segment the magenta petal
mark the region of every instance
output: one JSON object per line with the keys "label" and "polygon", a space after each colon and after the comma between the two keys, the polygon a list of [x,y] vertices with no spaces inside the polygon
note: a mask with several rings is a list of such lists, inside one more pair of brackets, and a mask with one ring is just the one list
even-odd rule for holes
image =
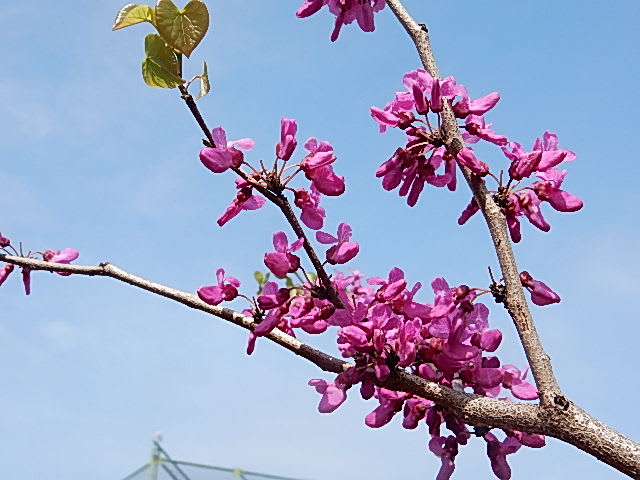
{"label": "magenta petal", "polygon": [[254,332],[250,332],[247,345],[246,352],[249,355],[251,355],[255,349],[255,345],[256,343],[257,337]]}
{"label": "magenta petal", "polygon": [[264,262],[268,269],[275,275],[279,277],[284,277],[288,272],[291,266],[287,255],[283,253],[277,252],[272,252],[265,254]]}
{"label": "magenta petal", "polygon": [[0,270],[0,286],[3,284],[14,269],[14,265],[12,264],[7,264],[1,269]]}
{"label": "magenta petal", "polygon": [[542,152],[542,158],[538,166],[538,171],[543,171],[547,170],[556,166],[564,161],[567,154],[567,152],[562,150],[554,150],[552,151],[546,151]]}
{"label": "magenta petal", "polygon": [[319,243],[326,244],[333,244],[338,242],[338,239],[332,235],[321,231],[317,231],[319,232],[316,232],[316,239]]}
{"label": "magenta petal", "polygon": [[553,190],[548,196],[548,201],[553,208],[561,212],[574,212],[580,210],[583,206],[583,202],[577,197],[563,190]]}
{"label": "magenta petal", "polygon": [[312,15],[319,11],[324,4],[324,0],[306,0],[299,8],[296,12],[296,16],[299,18],[304,18]]}
{"label": "magenta petal", "polygon": [[22,278],[26,296],[27,295],[30,295],[31,291],[31,269],[27,268],[28,267],[23,267],[22,270]]}
{"label": "magenta petal", "polygon": [[477,115],[482,115],[494,107],[500,99],[500,96],[498,92],[493,92],[485,96],[472,101],[469,105],[468,109],[469,113]]}
{"label": "magenta petal", "polygon": [[244,150],[249,150],[253,149],[255,145],[255,141],[253,139],[249,138],[244,138],[229,142],[228,148],[229,147],[236,147],[236,146]]}
{"label": "magenta petal", "polygon": [[288,240],[286,234],[281,231],[274,233],[273,238],[273,243],[274,247],[277,252],[286,253],[288,246]]}
{"label": "magenta petal", "polygon": [[212,130],[212,137],[215,144],[215,148],[227,148],[227,143],[226,132],[220,125]]}
{"label": "magenta petal", "polygon": [[67,264],[72,261],[77,259],[79,255],[79,251],[69,248],[68,248],[55,255],[48,261],[55,263],[60,263]]}
{"label": "magenta petal", "polygon": [[483,350],[488,352],[492,352],[496,350],[500,344],[502,339],[502,335],[501,330],[495,329],[493,330],[488,330],[482,333],[480,341],[480,346]]}
{"label": "magenta petal", "polygon": [[266,317],[262,321],[262,322],[255,327],[254,332],[256,336],[263,336],[268,334],[279,324],[280,318],[277,313],[277,310],[273,309],[275,310],[270,310]]}
{"label": "magenta petal", "polygon": [[502,382],[503,374],[499,368],[478,368],[474,373],[474,377],[479,385],[484,388],[492,388],[498,386]]}
{"label": "magenta petal", "polygon": [[396,127],[399,122],[399,117],[395,114],[391,112],[383,110],[377,107],[372,106],[370,110],[372,118],[377,122],[382,125],[392,127]]}
{"label": "magenta petal", "polygon": [[394,405],[386,404],[381,404],[375,409],[365,417],[365,424],[372,428],[379,428],[387,424],[391,421],[393,417],[399,410]]}
{"label": "magenta petal", "polygon": [[230,167],[232,163],[232,155],[229,150],[216,148],[203,148],[200,153],[200,159],[204,166],[215,173],[222,173]]}
{"label": "magenta petal", "polygon": [[363,347],[367,345],[369,341],[367,334],[359,327],[354,325],[350,325],[343,328],[339,330],[339,335],[348,341],[348,342],[357,347]]}
{"label": "magenta petal", "polygon": [[515,377],[510,388],[513,395],[515,397],[522,400],[534,400],[538,398],[538,392],[536,387],[523,380],[516,378]]}
{"label": "magenta petal", "polygon": [[197,292],[198,295],[201,300],[210,305],[217,305],[223,301],[223,291],[221,287],[217,286],[203,286],[198,289]]}
{"label": "magenta petal", "polygon": [[266,202],[266,199],[258,195],[253,195],[241,204],[241,210],[256,210],[262,208]]}
{"label": "magenta petal", "polygon": [[331,260],[333,264],[343,264],[348,262],[352,259],[358,254],[359,250],[359,246],[357,242],[346,242],[337,245],[331,256]]}

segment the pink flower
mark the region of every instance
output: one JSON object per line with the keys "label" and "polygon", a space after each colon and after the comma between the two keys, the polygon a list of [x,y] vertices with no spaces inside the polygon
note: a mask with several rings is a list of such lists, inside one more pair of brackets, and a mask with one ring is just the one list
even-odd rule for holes
{"label": "pink flower", "polygon": [[320,201],[320,193],[312,183],[311,186],[311,193],[304,189],[295,190],[294,204],[302,209],[300,220],[309,228],[316,230],[322,228],[326,214],[324,209],[319,205]]}
{"label": "pink flower", "polygon": [[[43,260],[54,263],[68,264],[73,261],[77,259],[79,255],[79,251],[69,248],[62,251],[54,250],[48,250],[44,252],[43,256]],[[55,272],[62,276],[68,276],[72,273],[59,272]]]}
{"label": "pink flower", "polygon": [[327,262],[333,265],[346,263],[356,256],[359,251],[359,247],[358,243],[349,241],[352,235],[352,228],[346,223],[341,223],[338,227],[337,238],[324,232],[316,232],[316,237],[317,241],[323,244],[330,244],[337,243],[337,244],[328,249],[326,253]]}
{"label": "pink flower", "polygon": [[312,185],[321,193],[328,196],[338,196],[345,192],[345,188],[344,177],[337,176],[334,172],[330,164],[334,162],[336,158],[333,154],[333,147],[326,141],[319,142],[314,138],[310,138],[303,146],[310,152],[301,162],[300,167],[304,171],[307,178],[312,181]]}
{"label": "pink flower", "polygon": [[221,268],[216,271],[216,274],[218,285],[212,286],[206,286],[200,287],[197,291],[199,298],[209,305],[217,305],[224,301],[229,301],[234,299],[238,296],[238,292],[237,288],[240,286],[240,282],[235,278],[230,276],[225,277],[225,270]]}
{"label": "pink flower", "polygon": [[297,130],[297,125],[296,120],[282,117],[281,122],[281,138],[276,147],[276,156],[284,161],[288,161],[290,158],[297,145],[295,137]]}
{"label": "pink flower", "polygon": [[541,281],[533,279],[533,277],[526,271],[520,272],[520,279],[522,284],[531,294],[531,299],[534,304],[541,306],[545,306],[551,304],[560,302],[560,297],[549,287]]}
{"label": "pink flower", "polygon": [[454,459],[458,453],[458,443],[455,436],[441,437],[443,436],[434,436],[429,442],[429,450],[441,459],[441,467],[436,477],[436,480],[449,480],[455,469]]}
{"label": "pink flower", "polygon": [[534,400],[538,398],[538,392],[535,386],[525,380],[528,372],[528,366],[522,373],[518,368],[513,365],[506,365],[501,368],[503,374],[502,381],[503,387],[510,389],[514,397],[523,400]]}
{"label": "pink flower", "polygon": [[511,477],[511,470],[506,459],[506,455],[517,452],[521,446],[521,444],[516,438],[508,436],[503,442],[500,442],[495,435],[489,432],[484,435],[484,438],[487,442],[487,456],[489,457],[494,474],[501,480],[509,480]]}
{"label": "pink flower", "polygon": [[281,306],[289,300],[290,296],[290,292],[288,288],[278,288],[277,282],[266,282],[263,287],[261,294],[257,299],[258,306],[264,310],[269,310]]}
{"label": "pink flower", "polygon": [[278,232],[273,235],[273,244],[276,251],[264,254],[264,263],[270,271],[279,277],[283,277],[290,273],[295,272],[300,266],[300,258],[290,252],[296,251],[302,247],[304,239],[300,238],[289,246],[287,237],[284,232]]}
{"label": "pink flower", "polygon": [[457,159],[460,164],[468,168],[474,173],[478,175],[482,176],[486,175],[489,171],[488,165],[484,162],[479,161],[476,157],[473,151],[470,147],[465,147],[457,154]]}
{"label": "pink flower", "polygon": [[556,166],[560,163],[566,161],[572,161],[576,159],[576,154],[570,150],[558,148],[558,137],[554,132],[545,131],[542,139],[538,138],[534,141],[533,150],[537,150],[542,151],[542,159],[539,166],[539,171],[545,171]]}
{"label": "pink flower", "polygon": [[330,413],[336,410],[346,399],[346,390],[337,385],[333,382],[327,382],[321,379],[312,379],[307,383],[311,386],[315,387],[316,391],[322,395],[322,397],[318,409],[320,413]]}
{"label": "pink flower", "polygon": [[13,264],[5,264],[3,268],[1,269],[0,270],[0,286],[3,284],[14,269],[15,268]]}
{"label": "pink flower", "polygon": [[500,146],[506,145],[509,142],[505,136],[497,134],[490,129],[491,124],[485,124],[485,120],[482,116],[474,115],[470,115],[466,118],[465,125],[466,132],[463,132],[463,138],[466,143],[475,143],[480,139],[493,143]]}
{"label": "pink flower", "polygon": [[0,234],[0,248],[4,248],[10,245],[10,241],[9,238],[2,236],[2,234]]}
{"label": "pink flower", "polygon": [[470,101],[470,97],[465,96],[453,106],[453,110],[457,118],[465,118],[469,115],[483,115],[495,106],[500,99],[500,96],[498,92],[493,92],[476,100]]}
{"label": "pink flower", "polygon": [[22,267],[21,274],[22,272],[22,279],[26,295],[30,295],[31,291],[31,269],[27,267]]}
{"label": "pink flower", "polygon": [[254,141],[248,138],[227,142],[226,134],[223,128],[219,126],[213,129],[212,136],[216,146],[203,148],[200,153],[200,159],[204,166],[215,173],[221,173],[230,168],[237,168],[242,164],[244,156],[242,152],[234,147],[237,146],[245,150],[251,150],[254,146]]}
{"label": "pink flower", "polygon": [[235,197],[222,215],[217,220],[218,225],[221,227],[236,216],[243,210],[256,210],[261,208],[267,202],[264,198],[258,195],[253,195],[252,192],[253,186],[245,180],[241,178],[236,178],[235,181],[238,192]]}
{"label": "pink flower", "polygon": [[536,193],[540,200],[547,201],[556,210],[562,212],[572,212],[580,210],[583,206],[583,202],[577,197],[561,189],[560,188],[566,176],[566,170],[560,170],[552,168],[544,172],[539,172],[535,175],[542,180],[533,184],[532,187]]}
{"label": "pink flower", "polygon": [[385,0],[305,0],[296,13],[297,18],[304,18],[312,15],[319,11],[323,5],[328,5],[330,12],[336,16],[335,25],[331,37],[331,41],[337,40],[342,26],[351,23],[356,20],[361,29],[366,32],[371,32],[375,29],[373,14],[383,8],[385,4]]}

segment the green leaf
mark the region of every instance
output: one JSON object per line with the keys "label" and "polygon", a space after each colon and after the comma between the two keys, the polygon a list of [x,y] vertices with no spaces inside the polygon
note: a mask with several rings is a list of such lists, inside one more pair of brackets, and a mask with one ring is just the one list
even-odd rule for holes
{"label": "green leaf", "polygon": [[309,280],[313,283],[315,283],[318,277],[316,276],[318,275],[310,272],[306,274],[308,275]]}
{"label": "green leaf", "polygon": [[132,25],[144,22],[148,22],[154,25],[155,19],[155,12],[149,5],[129,4],[121,9],[116,16],[112,30],[117,30]]}
{"label": "green leaf", "polygon": [[195,98],[196,101],[208,94],[210,90],[210,83],[208,75],[206,60],[204,63],[202,76],[201,74],[200,79],[200,92]]}
{"label": "green leaf", "polygon": [[142,63],[142,74],[146,84],[153,87],[166,88],[174,88],[185,83],[183,79],[178,76],[178,61],[174,52],[158,34],[150,34],[145,37],[145,52],[147,56]]}
{"label": "green leaf", "polygon": [[206,5],[200,0],[192,0],[188,2],[183,10],[179,10],[171,0],[158,0],[155,8],[156,18],[156,28],[160,34],[170,46],[189,57],[195,48],[200,42],[206,33],[209,25],[209,14]]}
{"label": "green leaf", "polygon": [[259,285],[261,285],[265,282],[264,275],[262,272],[258,271],[257,270],[254,274],[254,278]]}
{"label": "green leaf", "polygon": [[289,276],[285,276],[285,284],[287,288],[292,288],[295,286],[293,281]]}

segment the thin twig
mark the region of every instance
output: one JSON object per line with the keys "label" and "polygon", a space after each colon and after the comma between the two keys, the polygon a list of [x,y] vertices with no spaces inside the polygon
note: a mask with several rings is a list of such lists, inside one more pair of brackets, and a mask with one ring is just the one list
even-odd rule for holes
{"label": "thin twig", "polygon": [[[303,238],[304,242],[303,247],[315,269],[325,291],[326,298],[337,308],[344,308],[344,307],[323,265],[303,229],[294,212],[288,199],[283,194],[276,194],[270,191],[265,187],[255,182],[243,171],[239,168],[233,168],[232,170],[243,179],[251,183],[257,191],[263,195],[280,209],[289,224],[298,238]],[[211,133],[194,99],[188,92],[185,86],[181,85],[179,88],[181,93],[181,97],[185,102],[200,127],[205,134],[212,147],[216,147]]]}

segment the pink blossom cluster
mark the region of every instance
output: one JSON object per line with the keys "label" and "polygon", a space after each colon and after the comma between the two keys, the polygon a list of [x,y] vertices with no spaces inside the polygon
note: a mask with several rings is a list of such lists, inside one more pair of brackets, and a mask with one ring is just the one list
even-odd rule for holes
{"label": "pink blossom cluster", "polygon": [[385,5],[385,0],[305,0],[296,13],[297,18],[303,18],[308,17],[318,12],[324,6],[328,6],[329,11],[336,16],[334,28],[331,35],[331,41],[336,41],[343,25],[350,24],[356,20],[361,29],[366,32],[371,32],[375,30],[374,19],[374,13],[383,9]]}
{"label": "pink blossom cluster", "polygon": [[[335,312],[326,322],[338,328],[338,347],[344,357],[355,359],[355,366],[337,376],[332,383],[318,378],[309,382],[322,396],[318,411],[325,413],[332,412],[346,400],[348,389],[360,383],[359,393],[365,399],[376,398],[379,404],[364,420],[369,427],[377,428],[389,423],[396,414],[402,412],[404,428],[415,429],[424,420],[431,438],[428,448],[443,461],[437,479],[448,479],[452,473],[459,445],[465,445],[472,435],[484,437],[494,473],[501,479],[511,478],[506,456],[522,446],[539,447],[544,446],[544,436],[504,430],[505,438],[501,441],[488,430],[470,430],[454,413],[439,405],[414,395],[378,387],[377,383],[385,381],[394,369],[400,369],[452,388],[508,401],[503,395],[506,390],[521,401],[537,399],[537,389],[526,381],[526,373],[511,365],[502,365],[498,357],[483,353],[497,350],[502,338],[500,330],[489,329],[487,306],[477,302],[477,291],[464,285],[452,289],[443,278],[435,278],[432,285],[435,296],[433,303],[420,303],[415,297],[421,286],[418,282],[409,290],[403,271],[394,267],[387,278],[369,278],[368,283],[378,288],[366,287],[360,283],[362,276],[357,273],[351,276],[337,275],[335,283],[346,309]],[[451,432],[448,436],[440,431],[444,426]]]}
{"label": "pink blossom cluster", "polygon": [[[25,255],[15,249],[11,243],[10,239],[0,234],[0,252],[28,258],[40,258],[45,261],[55,263],[64,264],[68,264],[77,259],[79,255],[78,251],[70,248],[65,249],[61,251],[57,250],[47,250],[43,252],[30,252]],[[21,267],[22,279],[26,295],[30,295],[31,291],[31,269],[27,267]],[[0,286],[4,283],[15,268],[13,264],[7,263],[0,270]],[[70,273],[60,272],[55,272],[62,276],[67,276],[71,275]]]}
{"label": "pink blossom cluster", "polygon": [[[432,78],[423,68],[404,74],[403,82],[406,90],[395,94],[395,98],[382,109],[371,106],[371,116],[379,124],[381,134],[389,127],[402,129],[407,136],[406,147],[397,149],[389,160],[383,163],[376,172],[376,176],[382,179],[383,189],[392,190],[400,187],[399,194],[407,197],[407,204],[414,206],[427,183],[437,187],[446,187],[453,191],[456,187],[456,163],[466,166],[478,175],[487,175],[489,171],[487,164],[478,160],[471,149],[466,149],[455,158],[448,152],[446,143],[441,127],[441,113],[445,102],[460,98],[453,107],[458,117],[463,118],[471,115],[479,117],[495,106],[500,96],[495,92],[475,100],[470,99],[464,86],[458,85],[452,76],[442,80]],[[507,139],[496,134],[483,124],[481,133],[486,139],[503,145],[507,143]],[[430,114],[435,114],[435,125],[430,120]]]}
{"label": "pink blossom cluster", "polygon": [[[511,474],[506,457],[523,446],[538,448],[546,444],[543,436],[505,429],[502,441],[488,428],[470,428],[449,409],[418,396],[379,387],[396,370],[402,370],[457,390],[509,401],[506,391],[519,400],[534,400],[539,397],[536,388],[526,380],[527,371],[502,362],[493,354],[502,342],[502,332],[489,328],[487,307],[478,301],[478,296],[488,291],[465,286],[452,287],[442,278],[433,279],[434,300],[430,304],[416,299],[421,286],[418,282],[410,289],[401,269],[393,268],[387,278],[369,277],[367,286],[362,283],[363,275],[356,271],[351,275],[335,274],[332,281],[344,308],[337,308],[324,297],[321,285],[316,281],[286,288],[273,281],[265,281],[253,306],[243,312],[257,319],[258,325],[250,335],[247,352],[252,354],[257,339],[277,329],[295,337],[296,328],[311,334],[321,334],[331,327],[337,328],[337,344],[342,357],[353,359],[354,365],[331,381],[315,378],[308,383],[322,396],[318,408],[321,413],[331,413],[346,401],[348,389],[358,384],[362,399],[375,398],[379,404],[364,420],[369,427],[378,428],[390,422],[395,415],[402,412],[403,427],[414,430],[423,422],[430,436],[429,449],[441,459],[442,465],[437,479],[448,479],[453,472],[459,447],[466,444],[472,436],[483,437],[494,473],[500,479],[509,479]],[[273,237],[275,251],[265,254],[265,264],[274,275],[281,277],[300,270],[300,259],[295,253],[304,243],[299,239],[290,244],[284,232],[278,232]],[[238,281],[218,270],[218,286],[200,288],[198,293],[204,301],[214,304],[237,297]],[[326,254],[338,263],[347,263],[358,251],[357,243],[350,241],[351,229],[343,223],[334,239],[337,249]],[[534,296],[556,295],[546,286],[523,271],[521,277]],[[223,292],[232,293],[226,299]]]}
{"label": "pink blossom cluster", "polygon": [[[258,168],[245,161],[244,154],[240,149],[249,150],[254,147],[254,140],[247,138],[227,142],[226,133],[222,127],[217,127],[211,131],[215,146],[203,148],[200,153],[200,159],[203,165],[214,173],[222,173],[233,169],[240,177],[235,180],[237,193],[231,203],[217,221],[221,227],[244,210],[258,210],[267,202],[264,197],[255,193],[255,189],[263,189],[279,195],[288,190],[294,194],[294,203],[301,211],[301,220],[309,228],[317,230],[324,226],[325,211],[320,205],[321,195],[338,196],[344,193],[345,189],[344,177],[339,176],[334,172],[332,164],[337,160],[333,148],[328,142],[310,138],[303,144],[307,154],[297,163],[289,164],[297,146],[297,120],[282,117],[281,122],[280,139],[275,148],[275,160],[271,169],[267,169],[263,164]],[[301,171],[310,182],[308,189],[303,188],[295,189],[289,186],[290,181]],[[243,165],[249,168],[249,173],[242,170]]]}
{"label": "pink blossom cluster", "polygon": [[[399,187],[399,194],[407,197],[407,203],[414,207],[426,184],[456,190],[456,164],[480,176],[491,176],[498,184],[497,190],[493,191],[495,200],[505,215],[512,240],[518,243],[521,238],[519,218],[524,217],[540,230],[549,231],[550,226],[541,213],[540,204],[547,201],[556,211],[573,212],[582,208],[582,201],[561,188],[567,172],[556,167],[563,162],[575,160],[576,156],[571,150],[559,148],[557,135],[548,131],[535,141],[531,151],[527,151],[519,144],[492,130],[483,116],[498,103],[500,96],[496,91],[472,101],[463,85],[458,85],[453,77],[434,79],[425,70],[419,69],[406,73],[403,80],[406,90],[395,94],[395,98],[382,109],[371,106],[371,114],[383,133],[389,127],[403,129],[407,138],[405,147],[397,149],[389,160],[383,163],[376,172],[386,190],[393,190]],[[482,140],[501,147],[502,152],[511,162],[508,170],[509,180],[503,185],[503,175],[491,173],[488,164],[479,160],[471,147],[465,146],[454,156],[441,128],[444,102],[449,102],[456,118],[465,120],[461,126],[463,140],[469,145]],[[457,221],[462,225],[480,209],[473,198]],[[525,188],[520,181],[533,176],[539,179]],[[435,115],[435,120],[429,120],[430,114]]]}

